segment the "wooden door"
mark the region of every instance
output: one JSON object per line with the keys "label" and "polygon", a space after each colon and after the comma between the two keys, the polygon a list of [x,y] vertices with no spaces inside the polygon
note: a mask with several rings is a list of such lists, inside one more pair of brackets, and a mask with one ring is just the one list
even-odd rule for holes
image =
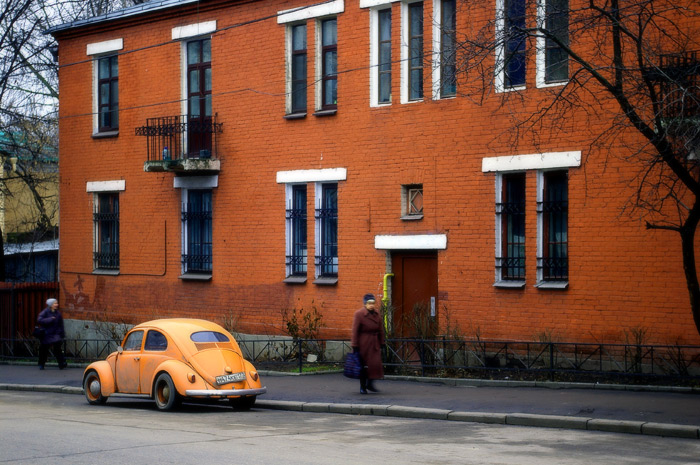
{"label": "wooden door", "polygon": [[413,337],[424,338],[431,338],[436,335],[437,327],[438,290],[437,259],[437,252],[432,251],[423,253],[417,252],[398,252],[392,253],[392,269],[394,274],[392,294],[394,336],[401,338]]}

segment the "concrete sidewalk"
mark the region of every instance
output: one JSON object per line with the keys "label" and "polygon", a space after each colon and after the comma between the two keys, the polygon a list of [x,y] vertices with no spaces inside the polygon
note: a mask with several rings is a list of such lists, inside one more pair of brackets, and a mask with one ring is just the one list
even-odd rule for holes
{"label": "concrete sidewalk", "polygon": [[[345,378],[339,373],[309,375],[287,375],[261,371],[262,380],[269,392],[257,399],[256,408],[262,408],[312,412],[389,416],[443,420],[616,432],[700,439],[700,391],[687,388],[594,385],[590,384],[542,383],[472,380],[443,380],[428,378],[390,377],[376,384],[381,392],[360,395],[358,381]],[[74,366],[63,370],[49,364],[43,372],[33,365],[0,365],[0,390],[21,390],[83,394],[81,386],[83,367]]]}

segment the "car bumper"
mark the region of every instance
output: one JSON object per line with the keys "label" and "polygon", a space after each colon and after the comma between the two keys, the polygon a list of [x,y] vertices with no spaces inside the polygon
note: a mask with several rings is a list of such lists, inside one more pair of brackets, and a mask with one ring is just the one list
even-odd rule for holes
{"label": "car bumper", "polygon": [[255,396],[267,393],[266,387],[255,389],[241,389],[219,390],[186,390],[185,393],[187,397],[219,397],[242,396]]}

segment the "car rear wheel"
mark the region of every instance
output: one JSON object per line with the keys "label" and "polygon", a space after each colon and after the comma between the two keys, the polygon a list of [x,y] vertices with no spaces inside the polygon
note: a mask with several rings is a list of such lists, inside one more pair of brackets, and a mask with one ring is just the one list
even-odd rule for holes
{"label": "car rear wheel", "polygon": [[166,373],[161,373],[156,380],[154,390],[154,398],[158,409],[161,410],[166,411],[171,409],[178,405],[180,400],[171,377]]}
{"label": "car rear wheel", "polygon": [[86,374],[83,384],[83,389],[87,400],[89,404],[103,404],[107,401],[107,397],[103,396],[101,392],[101,383],[100,378],[96,371],[92,370]]}
{"label": "car rear wheel", "polygon": [[249,396],[247,397],[242,397],[230,399],[230,403],[234,410],[242,411],[246,411],[251,409],[254,405],[256,400],[256,396]]}

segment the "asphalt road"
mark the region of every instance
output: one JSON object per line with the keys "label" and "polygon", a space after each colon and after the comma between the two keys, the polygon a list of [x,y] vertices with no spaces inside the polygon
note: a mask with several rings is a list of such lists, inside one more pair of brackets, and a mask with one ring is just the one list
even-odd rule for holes
{"label": "asphalt road", "polygon": [[187,405],[175,412],[158,412],[152,402],[112,398],[105,406],[89,406],[83,396],[23,391],[0,391],[0,463],[15,464],[197,464],[204,463],[287,464],[482,464],[532,465],[555,464],[695,464],[700,456],[700,441],[694,440],[600,432],[564,430],[387,417],[323,414],[255,409],[249,412],[234,412],[230,408],[204,405]]}
{"label": "asphalt road", "polygon": [[[433,382],[421,382],[401,380],[384,380],[376,383],[382,392],[363,396],[359,392],[359,383],[336,373],[304,376],[283,376],[263,375],[262,379],[268,390],[267,394],[260,396],[259,401],[276,400],[281,401],[402,406],[449,410],[464,412],[477,412],[507,414],[529,414],[593,418],[598,419],[700,426],[700,393],[694,392],[637,391],[600,389],[554,389],[538,387],[499,387],[451,386]],[[51,366],[42,372],[32,365],[0,365],[0,384],[38,386],[67,386],[80,388],[84,368],[75,367],[61,370]]]}

